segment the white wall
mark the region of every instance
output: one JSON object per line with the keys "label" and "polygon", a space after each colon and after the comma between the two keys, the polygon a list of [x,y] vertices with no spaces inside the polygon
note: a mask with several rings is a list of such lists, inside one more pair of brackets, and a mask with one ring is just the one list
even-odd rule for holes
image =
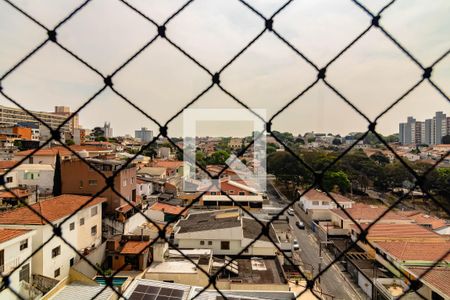
{"label": "white wall", "polygon": [[[13,170],[5,176],[5,186],[8,188],[13,188],[18,186],[17,173],[17,171],[15,170]],[[7,182],[8,178],[11,178],[12,182],[8,183]]]}
{"label": "white wall", "polygon": [[147,183],[137,184],[136,185],[137,195],[142,196],[149,196],[154,192],[153,183],[149,182],[145,182]]}
{"label": "white wall", "polygon": [[[31,283],[31,276],[32,264],[31,259],[28,259],[32,252],[32,243],[31,236],[36,233],[32,231],[5,242],[0,244],[0,250],[4,250],[4,265],[3,272],[6,274],[10,273],[12,270],[23,262],[26,261],[21,267],[11,274],[10,279],[11,282],[10,285],[15,291],[19,291],[20,284],[19,277],[20,271],[24,266],[25,264],[29,264],[29,268],[30,272],[29,277]],[[28,240],[28,246],[26,249],[20,250],[20,241]],[[0,298],[2,297],[0,293]]]}
{"label": "white wall", "polygon": [[[38,185],[41,190],[44,189],[52,191],[53,187],[54,170],[37,170],[27,169],[27,164],[20,166],[17,170],[17,180],[18,184],[29,185],[34,186]],[[33,179],[31,179],[31,174],[33,174]]]}
{"label": "white wall", "polygon": [[[44,243],[46,243],[42,249],[33,255],[32,260],[32,273],[41,275],[57,279],[62,279],[68,275],[70,267],[70,259],[74,257],[74,264],[79,260],[78,254],[61,239],[58,237],[51,238],[53,234],[53,230],[51,225],[47,224],[45,225],[1,225],[5,228],[14,228],[35,229],[36,232],[32,239],[32,251],[36,250]],[[85,208],[66,221],[62,226],[62,235],[65,240],[80,252],[84,248],[89,247],[92,245],[98,246],[101,242],[101,235],[102,231],[101,222],[101,203],[97,205]],[[61,249],[59,256],[52,257],[52,250],[60,245]],[[98,212],[96,216],[91,217],[90,212],[93,207],[98,207]],[[91,227],[97,224],[97,234],[91,237]],[[79,226],[79,220],[85,215],[85,225]],[[54,271],[59,268],[60,270],[60,275],[54,278]],[[75,222],[75,228],[70,231],[70,224]],[[55,225],[63,221],[65,218],[53,222]]]}

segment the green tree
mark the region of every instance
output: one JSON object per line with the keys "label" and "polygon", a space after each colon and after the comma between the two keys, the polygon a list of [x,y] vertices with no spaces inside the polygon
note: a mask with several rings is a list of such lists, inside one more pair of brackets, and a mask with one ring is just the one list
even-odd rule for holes
{"label": "green tree", "polygon": [[226,160],[230,157],[230,153],[224,150],[219,150],[217,151],[216,151],[207,158],[207,160],[208,164],[215,165],[224,165]]}
{"label": "green tree", "polygon": [[61,159],[59,153],[56,156],[55,167],[54,171],[53,186],[53,196],[58,196],[62,194],[62,184],[61,165]]}
{"label": "green tree", "polygon": [[377,152],[370,156],[370,158],[378,164],[382,166],[383,166],[390,163],[390,162],[389,158],[385,156],[382,152]]}
{"label": "green tree", "polygon": [[70,139],[66,141],[66,145],[70,146],[75,144],[74,140]]}
{"label": "green tree", "polygon": [[344,194],[350,191],[351,184],[349,179],[346,173],[342,171],[333,172],[329,171],[324,174],[323,181],[323,188],[327,191],[332,191],[337,187],[340,191],[340,192]]}
{"label": "green tree", "polygon": [[335,145],[341,145],[342,143],[341,139],[337,138],[335,138],[334,140],[333,138],[332,144]]}

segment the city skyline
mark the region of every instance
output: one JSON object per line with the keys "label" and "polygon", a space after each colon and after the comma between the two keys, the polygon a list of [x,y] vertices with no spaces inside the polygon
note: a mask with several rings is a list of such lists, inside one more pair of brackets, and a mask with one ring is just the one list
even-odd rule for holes
{"label": "city skyline", "polygon": [[[372,119],[420,79],[421,71],[390,41],[374,28],[327,69],[327,80],[363,112]],[[114,87],[162,124],[209,85],[211,80],[208,75],[162,39],[158,40],[113,78]],[[317,73],[294,52],[268,32],[221,74],[221,82],[225,88],[252,108],[266,109],[269,118],[314,80]],[[111,3],[99,0],[89,3],[83,11],[58,30],[58,41],[106,74],[115,69],[155,34],[156,30],[138,15],[117,2]],[[195,1],[189,9],[182,13],[167,26],[167,35],[214,73],[263,29],[264,25],[258,17],[238,2],[230,4],[222,1],[214,5],[207,2]],[[102,79],[54,45],[49,43],[2,82],[3,91],[29,109],[40,109],[44,106],[68,105],[73,111],[102,87]],[[325,64],[366,27],[371,20],[351,2],[338,5],[329,0],[314,4],[297,1],[275,18],[274,26],[283,36],[320,66]],[[382,23],[423,65],[429,65],[444,53],[450,44],[448,40],[450,21],[444,16],[450,7],[447,1],[438,1],[432,6],[420,1],[398,1],[381,18]],[[367,130],[368,123],[327,87],[320,83],[273,121],[273,130],[298,133],[311,131],[341,133]],[[143,125],[156,132],[158,127],[107,89],[82,111],[79,122],[88,128],[96,126],[100,111],[105,115],[102,119],[110,122],[118,135],[131,134]],[[6,4],[0,3],[1,24],[21,24],[21,26],[1,26],[0,33],[6,45],[1,49],[0,68],[4,73],[39,42],[47,37],[45,32],[24,21],[23,17]],[[425,82],[378,121],[377,130],[386,135],[398,132],[398,122],[410,114],[422,119],[436,111],[446,110],[448,102]],[[45,5],[36,5],[31,2],[17,1],[17,5],[50,27],[77,6],[73,3],[61,3],[51,11],[45,9]],[[241,107],[215,86],[192,106],[199,108],[235,108]],[[182,5],[182,1],[160,4],[132,1],[140,9],[160,22]],[[433,80],[446,92],[450,76],[449,59],[445,58],[433,71]],[[251,3],[268,15],[282,5],[276,1],[264,3]],[[169,136],[182,136],[181,116],[169,124]],[[101,11],[104,17],[104,25],[92,24],[93,16]],[[214,128],[218,135],[227,135],[222,125]],[[326,17],[317,20],[313,16],[319,12],[326,12]],[[367,4],[375,12],[383,3]],[[1,95],[0,104],[10,106],[10,102]],[[415,15],[420,15],[423,22],[415,22]],[[210,17],[216,13],[222,16],[218,19]],[[312,27],[316,28],[314,35],[307,29]],[[109,34],[112,28],[117,31],[114,35]]]}

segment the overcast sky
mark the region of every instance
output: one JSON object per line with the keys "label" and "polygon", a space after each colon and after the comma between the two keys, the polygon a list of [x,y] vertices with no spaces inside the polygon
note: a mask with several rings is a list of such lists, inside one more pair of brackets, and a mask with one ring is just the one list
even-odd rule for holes
{"label": "overcast sky", "polygon": [[[369,117],[373,118],[421,78],[421,70],[378,30],[374,28],[327,69],[327,80]],[[113,78],[114,87],[162,124],[210,84],[211,77],[163,39],[159,39]],[[250,107],[267,110],[267,118],[272,115],[316,78],[316,73],[306,62],[268,31],[220,76],[224,87]],[[110,74],[156,34],[155,27],[123,4],[114,0],[94,0],[58,30],[58,41],[104,74]],[[217,71],[264,28],[263,20],[236,0],[196,0],[167,25],[167,35],[213,73]],[[30,109],[51,111],[55,105],[68,105],[74,110],[101,88],[103,82],[101,78],[56,46],[49,43],[2,82],[4,92]],[[354,38],[365,29],[370,22],[368,15],[348,0],[296,0],[274,19],[274,28],[321,68]],[[450,0],[399,0],[382,15],[381,24],[424,65],[429,65],[450,48]],[[272,128],[297,134],[309,131],[344,134],[355,131],[364,131],[367,127],[365,121],[321,82],[275,120]],[[46,32],[0,0],[0,74],[4,73],[46,37]],[[157,130],[155,125],[109,90],[105,91],[80,113],[80,122],[87,129],[110,121],[116,135],[133,134],[134,130],[143,126]],[[411,114],[419,120],[431,117],[438,110],[450,113],[450,104],[426,83],[421,86],[379,121],[378,130],[385,135],[398,132],[398,123]],[[53,27],[82,1],[30,0],[12,1],[46,26]],[[160,24],[182,5],[185,1],[165,0],[128,0],[132,4]],[[215,87],[193,104],[192,108],[241,108],[229,97]],[[234,126],[215,122],[207,126],[201,126],[200,135],[249,135],[251,126]],[[449,96],[450,92],[450,54],[434,70],[433,79]],[[265,0],[247,1],[267,16],[277,10],[285,1]],[[175,136],[182,135],[182,115],[169,124],[169,134]],[[362,0],[374,13],[388,1]],[[0,104],[10,106],[10,102],[0,95]]]}

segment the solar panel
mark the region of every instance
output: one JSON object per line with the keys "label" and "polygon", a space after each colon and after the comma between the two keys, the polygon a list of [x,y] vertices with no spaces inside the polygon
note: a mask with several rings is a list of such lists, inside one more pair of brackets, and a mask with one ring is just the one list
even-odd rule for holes
{"label": "solar panel", "polygon": [[163,287],[162,288],[153,286],[141,285],[137,285],[130,297],[129,300],[181,300],[185,292],[182,290]]}

